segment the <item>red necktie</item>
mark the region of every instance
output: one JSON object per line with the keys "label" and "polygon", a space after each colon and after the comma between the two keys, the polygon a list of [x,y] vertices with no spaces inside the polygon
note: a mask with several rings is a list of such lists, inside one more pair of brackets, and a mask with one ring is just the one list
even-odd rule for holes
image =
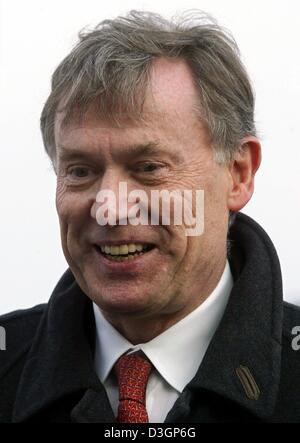
{"label": "red necktie", "polygon": [[118,422],[123,423],[148,423],[148,416],[145,404],[145,398],[147,382],[153,365],[147,360],[139,355],[135,354],[121,356],[115,365],[115,372],[118,380],[119,388]]}

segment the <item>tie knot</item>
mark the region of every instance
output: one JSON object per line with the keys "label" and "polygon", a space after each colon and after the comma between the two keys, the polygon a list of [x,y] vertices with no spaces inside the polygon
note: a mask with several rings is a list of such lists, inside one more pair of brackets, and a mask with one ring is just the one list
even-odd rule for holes
{"label": "tie knot", "polygon": [[147,360],[141,356],[136,354],[122,355],[115,365],[115,372],[118,380],[119,390],[119,400],[129,399],[145,404],[145,398],[147,382],[153,365]]}

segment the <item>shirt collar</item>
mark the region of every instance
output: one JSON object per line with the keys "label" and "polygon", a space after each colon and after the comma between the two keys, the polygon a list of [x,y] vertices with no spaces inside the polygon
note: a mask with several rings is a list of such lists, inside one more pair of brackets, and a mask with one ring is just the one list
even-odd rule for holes
{"label": "shirt collar", "polygon": [[196,309],[177,323],[147,343],[133,345],[116,330],[104,317],[100,309],[93,303],[95,317],[96,329],[95,368],[101,382],[105,381],[118,358],[127,351],[142,350],[165,380],[180,393],[189,381],[194,377],[201,363],[210,342],[220,322],[225,310],[233,284],[233,280],[228,260],[222,275],[216,287],[207,299]]}

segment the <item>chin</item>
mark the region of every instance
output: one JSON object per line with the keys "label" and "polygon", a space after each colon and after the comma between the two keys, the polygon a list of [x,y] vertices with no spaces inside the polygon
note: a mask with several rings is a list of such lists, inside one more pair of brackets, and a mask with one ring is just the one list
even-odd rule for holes
{"label": "chin", "polygon": [[149,301],[147,296],[144,295],[147,293],[137,289],[136,285],[132,285],[131,289],[129,284],[126,289],[121,287],[121,283],[118,289],[118,285],[114,285],[114,287],[101,285],[103,287],[95,286],[90,287],[88,297],[97,304],[99,308],[107,312],[124,313],[128,312],[129,313],[144,311],[148,305]]}

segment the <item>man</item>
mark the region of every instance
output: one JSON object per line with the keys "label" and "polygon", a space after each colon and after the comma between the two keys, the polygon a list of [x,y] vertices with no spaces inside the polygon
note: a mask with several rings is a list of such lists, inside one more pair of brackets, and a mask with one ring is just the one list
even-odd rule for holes
{"label": "man", "polygon": [[[280,267],[274,247],[264,230],[248,217],[239,212],[253,195],[255,174],[261,162],[261,148],[255,132],[253,95],[249,81],[232,38],[207,17],[196,14],[175,23],[150,13],[132,12],[125,17],[104,21],[94,30],[81,34],[79,43],[57,68],[53,76],[51,93],[42,112],[41,125],[45,147],[57,176],[56,204],[60,222],[62,245],[69,267],[55,288],[48,304],[2,316],[0,322],[7,334],[6,351],[1,354],[1,422],[244,422],[248,421],[295,422],[300,421],[300,354],[295,351],[293,330],[300,322],[299,309],[282,301]],[[158,223],[147,223],[154,209],[148,201],[149,216],[144,223],[137,223],[146,204],[143,198],[126,201],[119,185],[146,198],[153,191],[193,191],[190,216],[198,210],[195,192],[202,189],[204,196],[204,229],[196,235],[187,235],[187,223],[163,223],[164,212],[159,213]],[[175,198],[169,214],[175,215]],[[159,210],[163,207],[163,197],[160,193]],[[142,202],[136,213],[132,208]]]}

